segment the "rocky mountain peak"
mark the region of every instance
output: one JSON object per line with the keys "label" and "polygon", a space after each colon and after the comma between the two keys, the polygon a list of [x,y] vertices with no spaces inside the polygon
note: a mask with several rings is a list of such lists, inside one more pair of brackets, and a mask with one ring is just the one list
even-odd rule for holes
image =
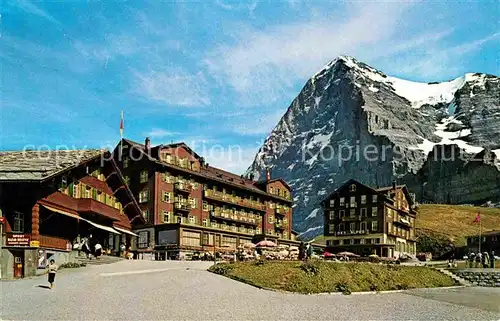
{"label": "rocky mountain peak", "polygon": [[[301,231],[319,232],[322,221],[320,201],[343,182],[352,178],[373,186],[390,185],[393,179],[409,185],[417,195],[418,200],[437,202],[480,202],[484,199],[500,198],[500,162],[472,161],[474,155],[483,152],[498,160],[500,156],[500,84],[498,76],[470,73],[447,82],[414,82],[390,76],[350,56],[339,56],[311,77],[262,146],[247,172],[257,179],[263,175],[266,168],[271,168],[273,175],[283,177],[292,186],[295,198],[294,227]],[[445,146],[456,146],[450,151],[461,151],[460,159],[449,163],[436,174],[434,163],[439,161],[436,149]],[[368,160],[358,152],[372,146],[378,151],[387,150],[386,155],[380,155],[374,160]],[[357,155],[347,158],[341,152],[358,151]],[[468,175],[474,176],[482,181],[473,184]],[[491,159],[485,156],[478,159]]]}

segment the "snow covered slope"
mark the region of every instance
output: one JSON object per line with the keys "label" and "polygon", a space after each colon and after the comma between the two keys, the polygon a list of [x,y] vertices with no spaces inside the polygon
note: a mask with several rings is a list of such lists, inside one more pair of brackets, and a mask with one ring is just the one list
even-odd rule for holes
{"label": "snow covered slope", "polygon": [[[391,77],[351,57],[341,56],[328,64],[309,80],[260,149],[247,172],[257,179],[262,176],[266,168],[270,168],[273,177],[284,177],[294,189],[294,227],[300,231],[315,234],[320,234],[323,215],[319,202],[343,182],[352,178],[373,186],[390,185],[393,179],[408,184],[419,200],[456,203],[477,202],[500,197],[500,164],[498,157],[500,146],[500,82],[498,77],[484,74],[467,74],[451,81],[439,83],[418,83]],[[444,164],[443,158],[452,158]]]}

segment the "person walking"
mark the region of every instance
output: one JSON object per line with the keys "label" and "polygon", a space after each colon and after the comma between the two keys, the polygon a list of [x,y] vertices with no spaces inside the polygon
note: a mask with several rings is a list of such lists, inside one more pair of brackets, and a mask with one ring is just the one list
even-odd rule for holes
{"label": "person walking", "polygon": [[490,253],[490,268],[495,268],[495,252],[492,250]]}
{"label": "person walking", "polygon": [[48,267],[48,276],[49,288],[52,289],[54,285],[55,277],[58,267],[55,263],[55,260],[51,259],[49,264]]}
{"label": "person walking", "polygon": [[308,259],[312,258],[313,252],[313,248],[311,244],[309,243],[308,242],[307,253],[307,259]]}
{"label": "person walking", "polygon": [[469,262],[469,267],[472,268],[474,267],[475,257],[475,253],[473,252],[471,253],[470,253],[468,258]]}
{"label": "person walking", "polygon": [[99,258],[102,254],[102,247],[100,243],[98,241],[95,245],[95,255],[96,259],[100,259]]}
{"label": "person walking", "polygon": [[476,263],[475,267],[477,268],[481,267],[482,259],[482,253],[480,252],[478,252],[476,256]]}

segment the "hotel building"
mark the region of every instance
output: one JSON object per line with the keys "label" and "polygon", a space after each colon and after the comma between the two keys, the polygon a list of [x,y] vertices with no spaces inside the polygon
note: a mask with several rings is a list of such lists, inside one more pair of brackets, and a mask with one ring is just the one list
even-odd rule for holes
{"label": "hotel building", "polygon": [[183,143],[152,146],[148,137],[143,144],[123,139],[115,150],[114,155],[129,187],[138,201],[146,224],[133,230],[139,235],[137,247],[141,253],[154,253],[158,259],[173,258],[182,258],[195,252],[233,250],[244,243],[257,241],[264,238],[283,244],[296,244],[295,235],[292,231],[292,198],[290,187],[281,179],[271,179],[268,174],[266,181],[256,182],[211,166],[200,156]]}
{"label": "hotel building", "polygon": [[335,253],[343,251],[348,251],[364,256],[375,254],[381,257],[398,257],[403,254],[416,255],[416,244],[415,227],[416,213],[413,207],[413,198],[405,185],[401,185],[379,188],[371,188],[354,180],[350,180],[332,193],[322,203],[324,211],[324,234],[328,251]]}

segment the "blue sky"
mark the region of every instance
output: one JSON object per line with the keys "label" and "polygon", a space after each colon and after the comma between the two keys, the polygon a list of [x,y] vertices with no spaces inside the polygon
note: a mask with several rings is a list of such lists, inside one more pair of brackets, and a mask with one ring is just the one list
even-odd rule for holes
{"label": "blue sky", "polygon": [[[1,89],[0,150],[21,150],[27,145],[78,148],[112,147],[118,142],[120,110],[125,112],[125,137],[139,141],[150,135],[154,144],[184,140],[214,164],[235,172],[243,172],[251,162],[255,153],[308,79],[328,62],[341,54],[353,56],[391,75],[418,81],[441,81],[457,77],[467,72],[499,73],[500,8],[497,1],[345,2],[306,1],[261,2],[197,1],[173,2],[147,1],[61,1],[37,2],[4,0],[0,12],[1,35],[0,42]],[[224,147],[240,145],[240,153],[221,152]]]}

